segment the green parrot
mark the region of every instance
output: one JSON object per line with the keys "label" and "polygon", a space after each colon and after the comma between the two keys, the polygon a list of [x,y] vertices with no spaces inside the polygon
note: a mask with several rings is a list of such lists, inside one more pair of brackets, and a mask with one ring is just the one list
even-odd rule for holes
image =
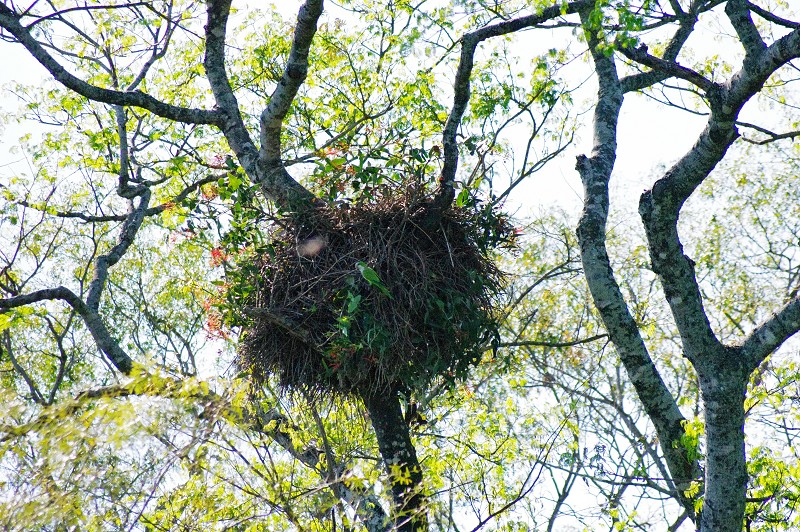
{"label": "green parrot", "polygon": [[385,295],[391,299],[393,298],[390,292],[382,282],[376,271],[363,262],[360,261],[356,263],[356,267],[360,272],[363,278],[371,285],[377,288]]}

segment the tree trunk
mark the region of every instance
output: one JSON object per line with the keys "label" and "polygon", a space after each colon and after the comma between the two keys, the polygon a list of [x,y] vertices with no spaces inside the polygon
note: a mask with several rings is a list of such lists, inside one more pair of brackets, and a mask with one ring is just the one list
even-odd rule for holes
{"label": "tree trunk", "polygon": [[380,453],[383,459],[391,484],[393,499],[393,517],[397,531],[404,532],[421,532],[427,530],[427,519],[425,505],[425,498],[422,492],[422,471],[400,406],[400,402],[396,392],[382,394],[375,394],[363,398],[377,438]]}
{"label": "tree trunk", "polygon": [[744,434],[744,403],[747,379],[747,372],[736,368],[719,368],[716,364],[711,368],[698,367],[705,415],[706,448],[705,471],[705,490],[702,511],[700,515],[700,531],[705,532],[738,532],[742,531],[745,508],[747,481]]}

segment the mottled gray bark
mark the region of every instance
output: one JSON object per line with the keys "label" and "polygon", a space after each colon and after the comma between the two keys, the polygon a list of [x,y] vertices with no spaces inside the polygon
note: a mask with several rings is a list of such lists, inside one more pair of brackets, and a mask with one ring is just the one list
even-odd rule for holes
{"label": "mottled gray bark", "polygon": [[375,432],[379,448],[391,485],[394,507],[392,512],[396,530],[403,532],[421,532],[427,530],[427,519],[422,482],[422,471],[410,435],[409,428],[404,418],[397,392],[382,394],[375,394],[364,397],[363,401],[368,412]]}
{"label": "mottled gray bark", "polygon": [[[608,186],[616,158],[618,117],[623,101],[622,87],[618,77],[613,57],[606,55],[597,49],[598,41],[590,29],[587,34],[599,83],[598,99],[594,115],[594,142],[591,157],[578,157],[577,169],[584,185],[584,206],[577,230],[580,245],[583,268],[592,297],[608,332],[641,402],[654,425],[671,475],[674,494],[690,515],[694,515],[694,502],[683,494],[699,473],[699,466],[678,443],[684,433],[683,425],[685,419],[654,365],[613,273],[606,247],[606,228],[609,206],[609,193]],[[582,18],[586,21],[587,13]]]}
{"label": "mottled gray bark", "polygon": [[732,532],[741,530],[744,516],[747,479],[744,434],[744,401],[749,372],[740,364],[741,359],[735,351],[722,348],[712,353],[704,354],[701,363],[697,364],[705,421],[705,490],[702,511],[700,517],[700,530],[704,532]]}
{"label": "mottled gray bark", "polygon": [[207,9],[205,69],[221,118],[220,128],[242,167],[254,183],[258,183],[267,197],[289,211],[302,211],[312,206],[316,200],[315,196],[292,177],[286,170],[280,155],[280,139],[284,119],[296,94],[306,77],[308,66],[308,53],[323,6],[322,0],[309,0],[300,8],[292,46],[283,75],[261,115],[261,129],[260,134],[261,148],[257,149],[243,121],[238,103],[230,84],[225,67],[225,43],[231,0],[208,0]]}
{"label": "mottled gray bark", "polygon": [[[744,405],[746,385],[751,372],[789,336],[800,330],[800,302],[796,297],[739,343],[727,347],[720,342],[709,324],[696,277],[693,261],[684,254],[677,227],[682,205],[718,164],[739,135],[734,124],[743,105],[758,92],[776,69],[800,54],[800,30],[796,29],[767,47],[751,18],[751,4],[745,0],[729,0],[724,9],[746,52],[742,68],[723,83],[716,83],[677,63],[678,51],[688,36],[698,12],[677,12],[682,25],[661,58],[651,55],[644,46],[633,49],[620,46],[619,50],[629,59],[653,69],[619,81],[612,57],[600,52],[595,34],[584,13],[583,21],[599,84],[598,101],[594,117],[594,146],[590,157],[579,156],[577,167],[584,185],[584,209],[578,229],[584,268],[591,294],[649,417],[657,429],[663,451],[677,490],[675,495],[704,532],[740,531],[743,522],[747,481],[744,436]],[[708,123],[693,147],[641,196],[639,209],[645,229],[653,271],[657,274],[681,338],[684,354],[698,373],[706,425],[703,506],[699,519],[693,516],[692,502],[682,492],[690,481],[699,479],[699,467],[679,444],[683,418],[655,368],[615,280],[605,246],[605,225],[608,214],[608,185],[616,154],[616,128],[623,93],[671,77],[689,81],[705,94],[711,111]],[[694,2],[695,10],[714,2]]]}

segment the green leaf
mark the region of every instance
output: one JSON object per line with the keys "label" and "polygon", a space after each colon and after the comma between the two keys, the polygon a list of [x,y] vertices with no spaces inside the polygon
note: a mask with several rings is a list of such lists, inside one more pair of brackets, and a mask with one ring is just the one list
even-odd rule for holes
{"label": "green leaf", "polygon": [[4,313],[0,315],[0,332],[10,328],[11,325],[15,317],[10,313]]}

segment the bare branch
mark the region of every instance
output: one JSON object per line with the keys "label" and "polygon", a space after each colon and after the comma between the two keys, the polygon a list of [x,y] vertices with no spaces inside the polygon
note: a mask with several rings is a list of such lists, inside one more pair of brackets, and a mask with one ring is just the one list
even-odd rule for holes
{"label": "bare branch", "polygon": [[536,346],[558,348],[570,347],[593,342],[601,339],[608,338],[608,334],[599,334],[586,338],[562,342],[543,341],[531,340],[525,340],[499,343],[497,347],[521,347]]}
{"label": "bare branch", "polygon": [[[72,211],[62,211],[58,210],[53,212],[48,211],[46,206],[42,207],[36,204],[32,204],[25,200],[18,200],[16,204],[29,208],[45,212],[53,216],[63,218],[72,218],[81,220],[88,223],[109,222],[115,221],[120,222],[125,221],[131,214],[109,215],[93,215]],[[176,204],[180,203],[184,200],[193,192],[197,191],[205,184],[216,182],[225,175],[210,175],[206,177],[188,185],[172,199],[157,206],[145,209],[143,215],[145,217],[153,216],[175,207]]]}
{"label": "bare branch", "polygon": [[688,81],[704,91],[708,92],[714,87],[714,83],[698,73],[673,61],[665,60],[654,56],[648,53],[647,46],[643,44],[635,48],[623,46],[618,47],[619,51],[629,59],[649,67],[666,77],[674,77]]}
{"label": "bare branch", "polygon": [[800,136],[800,130],[793,131],[782,133],[777,133],[757,125],[741,121],[737,121],[735,125],[739,126],[749,128],[768,136],[767,139],[758,140],[752,139],[742,136],[742,140],[755,145],[763,145],[782,140],[789,139],[793,139]]}
{"label": "bare branch", "polygon": [[796,296],[788,302],[778,311],[755,328],[742,342],[739,347],[740,352],[751,372],[770,354],[791,336],[800,331],[800,297]]}
{"label": "bare branch", "polygon": [[25,27],[26,29],[30,29],[43,22],[51,19],[58,18],[67,13],[77,11],[85,12],[95,10],[128,9],[139,6],[151,8],[150,2],[135,2],[131,3],[116,5],[111,4],[101,5],[86,5],[59,10],[44,16],[38,18],[26,26]]}
{"label": "bare branch", "polygon": [[755,13],[760,17],[765,20],[778,25],[789,28],[794,29],[800,28],[800,22],[797,22],[782,18],[755,4],[749,1],[748,0],[747,6],[751,11]]}
{"label": "bare branch", "polygon": [[123,223],[118,243],[112,249],[108,254],[99,256],[96,260],[94,276],[90,284],[86,305],[96,313],[99,308],[100,299],[108,274],[108,269],[117,263],[127,251],[134,239],[145,217],[144,214],[150,199],[151,194],[149,189],[144,189],[141,194],[138,207],[132,209],[129,215]]}
{"label": "bare branch", "polygon": [[752,20],[747,0],[728,0],[725,8],[725,12],[736,32],[740,42],[744,48],[747,56],[759,55],[766,49],[766,45]]}

